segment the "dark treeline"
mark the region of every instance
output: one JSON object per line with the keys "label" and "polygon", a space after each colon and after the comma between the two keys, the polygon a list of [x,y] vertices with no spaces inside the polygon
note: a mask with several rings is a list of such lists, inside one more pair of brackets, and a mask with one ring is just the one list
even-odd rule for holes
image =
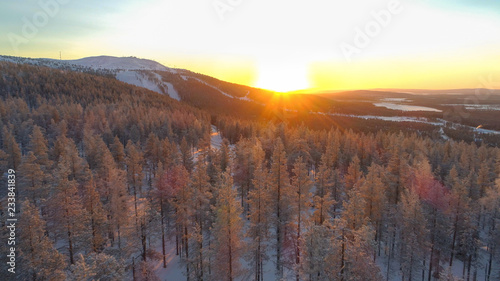
{"label": "dark treeline", "polygon": [[[436,141],[426,136],[396,132],[355,132],[346,126],[328,130],[315,130],[306,125],[287,125],[276,121],[259,123],[209,114],[166,97],[103,77],[37,67],[0,63],[1,172],[15,168],[18,182],[19,234],[18,280],[159,280],[153,267],[159,264],[168,268],[173,254],[178,256],[186,280],[384,280],[387,275],[404,280],[498,280],[500,272],[500,150],[495,147],[455,141]],[[211,124],[218,127],[225,139],[217,150],[210,147]],[[6,221],[6,199],[2,199],[1,224]],[[2,225],[1,239],[6,242],[6,227]],[[5,254],[1,259],[2,267],[6,266]]]}

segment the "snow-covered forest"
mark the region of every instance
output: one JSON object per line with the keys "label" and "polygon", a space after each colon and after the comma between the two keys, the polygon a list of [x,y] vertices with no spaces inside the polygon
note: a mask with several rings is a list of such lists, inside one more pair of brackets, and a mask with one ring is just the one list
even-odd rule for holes
{"label": "snow-covered forest", "polygon": [[[348,280],[500,280],[500,148],[481,144],[430,139],[416,134],[380,131],[375,133],[354,132],[348,128],[319,130],[272,121],[262,122],[211,114],[168,97],[103,76],[0,62],[0,171],[15,170],[17,179],[19,251],[15,277],[19,280]],[[2,189],[0,205],[1,224],[6,222],[6,197]],[[2,242],[7,240],[7,229],[2,224]],[[4,268],[7,261],[4,254],[0,259]],[[6,252],[6,244],[2,243],[0,252]]]}

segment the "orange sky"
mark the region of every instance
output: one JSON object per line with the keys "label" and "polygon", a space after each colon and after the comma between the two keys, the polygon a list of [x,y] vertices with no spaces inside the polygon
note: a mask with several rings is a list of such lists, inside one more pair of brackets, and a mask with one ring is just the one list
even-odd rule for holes
{"label": "orange sky", "polygon": [[208,1],[204,0],[180,1],[148,0],[140,3],[130,0],[102,2],[97,0],[73,1],[60,5],[58,10],[47,17],[47,22],[37,25],[36,32],[25,37],[26,21],[33,22],[35,15],[43,10],[39,3],[28,1],[20,3],[6,3],[0,12],[0,33],[8,35],[0,38],[0,54],[17,56],[58,58],[60,50],[64,60],[98,55],[131,56],[152,59],[171,67],[185,68],[232,82],[279,91],[288,91],[310,88],[322,90],[385,88],[476,88],[482,77],[500,75],[500,4],[463,0],[458,1],[390,0],[317,1],[306,5],[299,0]]}

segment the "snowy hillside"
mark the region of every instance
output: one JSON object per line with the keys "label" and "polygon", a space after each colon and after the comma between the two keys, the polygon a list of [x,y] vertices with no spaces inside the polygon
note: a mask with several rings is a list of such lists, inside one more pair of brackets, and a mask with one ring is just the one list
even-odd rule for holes
{"label": "snowy hillside", "polygon": [[133,57],[123,57],[101,56],[94,57],[89,57],[76,60],[66,60],[67,63],[95,69],[122,70],[151,70],[170,71],[170,69],[155,61]]}
{"label": "snowy hillside", "polygon": [[121,71],[116,74],[116,79],[123,82],[151,90],[160,94],[168,94],[170,97],[180,101],[180,97],[178,93],[172,84],[167,82],[164,82],[161,76],[154,72],[139,71],[133,70],[124,70],[126,71]]}
{"label": "snowy hillside", "polygon": [[141,59],[134,57],[122,57],[102,56],[90,57],[74,60],[61,60],[37,58],[26,58],[20,57],[0,56],[0,61],[6,61],[21,64],[27,64],[50,67],[60,69],[67,69],[84,72],[89,71],[95,71],[99,73],[111,74],[115,75],[116,79],[123,82],[148,89],[161,94],[167,94],[176,100],[180,100],[180,96],[172,84],[164,81],[161,76],[153,71],[167,71],[174,74],[177,73],[177,70],[169,68],[153,60]]}
{"label": "snowy hillside", "polygon": [[41,58],[30,58],[6,56],[0,56],[0,61],[5,61],[23,64],[37,65],[55,68],[63,68],[68,67],[73,70],[80,71],[87,69],[116,71],[121,70],[148,70],[169,71],[176,74],[176,70],[167,67],[155,61],[146,59],[142,59],[134,57],[120,57],[104,56],[88,57],[75,60],[61,60]]}

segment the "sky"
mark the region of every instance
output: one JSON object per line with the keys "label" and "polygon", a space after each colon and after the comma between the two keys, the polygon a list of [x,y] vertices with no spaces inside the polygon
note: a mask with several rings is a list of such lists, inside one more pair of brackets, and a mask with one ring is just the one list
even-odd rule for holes
{"label": "sky", "polygon": [[24,1],[3,1],[0,5],[0,54],[27,57],[74,59],[97,55],[130,56],[151,59],[170,67],[183,68],[213,76],[226,81],[279,91],[289,91],[305,89],[323,90],[372,89],[376,88],[429,89],[471,88],[484,87],[485,76],[500,82],[500,2],[491,0],[352,0],[348,1],[330,0],[154,0],[134,1],[128,0],[88,1],[66,0],[28,0]]}

